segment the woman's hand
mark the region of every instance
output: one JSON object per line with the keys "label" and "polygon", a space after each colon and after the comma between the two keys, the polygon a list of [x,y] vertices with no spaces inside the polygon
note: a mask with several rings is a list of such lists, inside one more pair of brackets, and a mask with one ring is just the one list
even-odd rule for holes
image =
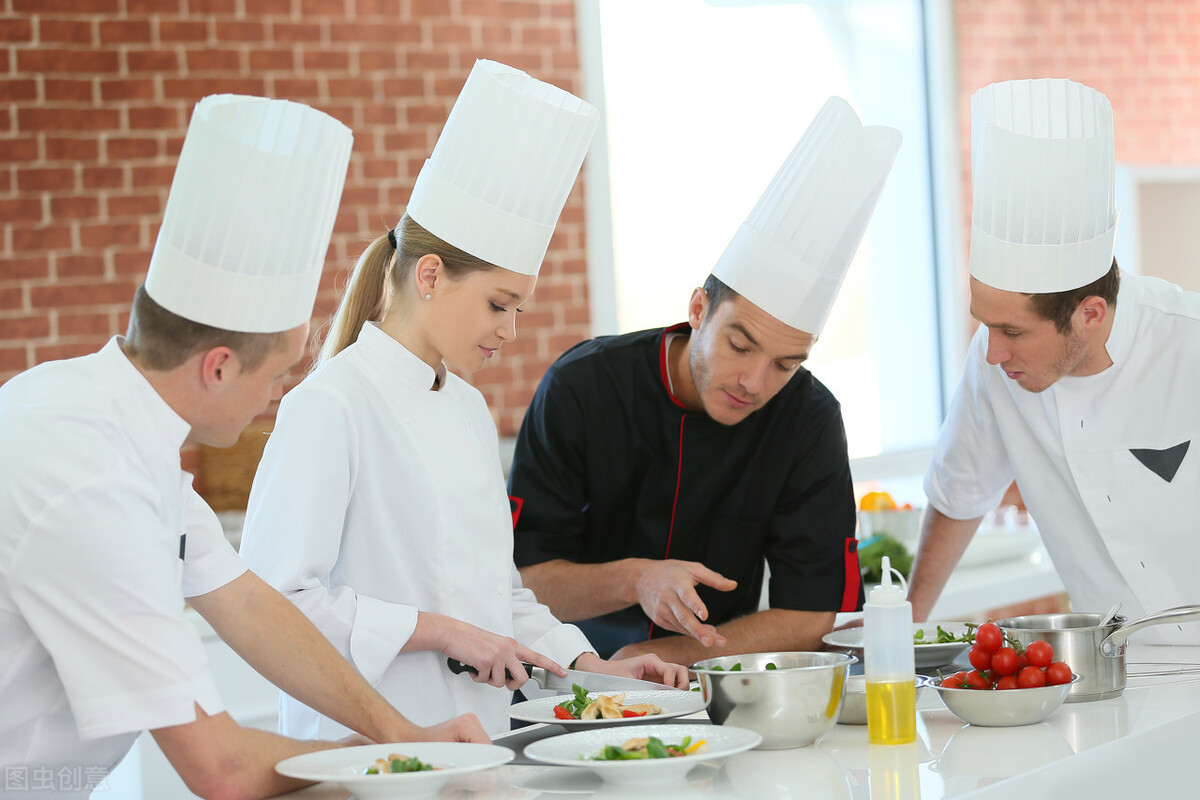
{"label": "woman's hand", "polygon": [[657,682],[679,689],[689,689],[688,669],[684,666],[663,661],[660,657],[651,653],[629,658],[608,660],[601,659],[593,653],[585,653],[576,658],[575,667],[581,670],[599,672]]}
{"label": "woman's hand", "polygon": [[478,671],[470,676],[474,681],[512,690],[519,688],[530,679],[521,662],[542,667],[563,678],[567,672],[556,662],[520,644],[514,639],[496,634],[465,622],[443,615],[419,611],[417,628],[403,650],[426,649],[437,649],[449,657],[469,665]]}

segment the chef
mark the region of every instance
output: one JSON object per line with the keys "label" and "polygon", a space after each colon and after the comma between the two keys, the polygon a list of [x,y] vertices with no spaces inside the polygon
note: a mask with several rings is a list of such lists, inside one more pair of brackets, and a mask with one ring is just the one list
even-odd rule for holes
{"label": "chef", "polygon": [[351,131],[323,113],[286,101],[224,95],[203,98],[193,113],[145,284],[137,290],[127,337],[116,337],[94,355],[40,365],[0,387],[0,542],[0,764],[5,796],[86,796],[127,752],[140,732],[148,729],[191,789],[201,796],[267,797],[298,785],[275,774],[274,764],[289,755],[337,746],[330,742],[302,742],[239,727],[226,712],[194,624],[183,614],[185,598],[245,660],[285,690],[333,713],[371,739],[486,739],[473,717],[422,730],[407,721],[362,680],[288,602],[245,568],[180,464],[180,448],[190,443],[230,446],[246,424],[280,393],[282,379],[303,354],[311,310],[351,150]]}
{"label": "chef", "polygon": [[[1115,232],[1113,112],[1107,99],[1094,89],[1065,80],[1022,80],[990,85],[972,97],[972,153],[974,196],[970,259],[971,314],[981,323],[971,343],[961,381],[940,434],[924,483],[929,503],[910,586],[915,619],[925,619],[984,514],[996,507],[1014,477],[1076,610],[1100,613],[1119,600],[1129,616],[1198,601],[1194,566],[1200,562],[1200,540],[1193,531],[1200,503],[1200,449],[1191,446],[1200,426],[1196,400],[1200,387],[1200,297],[1157,279],[1119,272],[1113,254]],[[1174,643],[1200,643],[1200,626],[1159,626],[1143,635]]]}
{"label": "chef", "polygon": [[[603,662],[577,627],[561,623],[521,584],[512,560],[512,521],[504,486],[496,429],[482,395],[456,374],[480,370],[516,334],[517,316],[532,290],[553,231],[599,121],[599,111],[575,96],[505,65],[483,60],[476,62],[414,187],[406,212],[396,227],[370,245],[356,265],[317,369],[285,398],[252,487],[242,550],[249,564],[295,603],[382,694],[415,722],[444,719],[449,713],[475,711],[489,732],[508,731],[511,691],[525,682],[521,660],[558,672],[568,665],[687,685],[686,671],[649,656],[628,665]],[[280,729],[296,736],[339,736],[345,723],[300,698],[285,697],[281,708]],[[477,668],[477,681],[448,671],[448,657]]]}
{"label": "chef", "polygon": [[[900,134],[889,128],[864,128],[845,100],[831,98],[797,144],[688,307],[688,322],[670,327],[587,341],[566,352],[543,377],[519,433],[508,492],[519,506],[516,553],[523,580],[562,619],[577,621],[603,655],[653,652],[682,665],[720,653],[818,649],[838,610],[854,610],[861,604],[852,486],[839,403],[802,365],[818,336],[862,236],[899,146]],[[758,611],[765,559],[770,568],[770,610]]]}

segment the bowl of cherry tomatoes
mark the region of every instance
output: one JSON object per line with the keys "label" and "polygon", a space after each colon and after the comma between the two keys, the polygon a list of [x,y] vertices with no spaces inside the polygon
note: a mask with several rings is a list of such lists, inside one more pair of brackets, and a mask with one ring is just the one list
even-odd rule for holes
{"label": "bowl of cherry tomatoes", "polygon": [[1081,678],[1065,662],[1055,661],[1053,647],[1046,641],[1035,641],[1023,646],[992,623],[985,623],[976,630],[968,655],[973,669],[929,680],[929,685],[936,689],[948,709],[962,720],[974,725],[992,727],[1029,725],[1044,721],[1062,705],[1073,683]]}

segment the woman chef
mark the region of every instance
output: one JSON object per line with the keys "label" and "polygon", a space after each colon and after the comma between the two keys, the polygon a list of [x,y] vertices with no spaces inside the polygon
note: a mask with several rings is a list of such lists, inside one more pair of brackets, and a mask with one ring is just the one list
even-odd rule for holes
{"label": "woman chef", "polygon": [[[598,121],[596,109],[567,93],[496,62],[478,61],[468,78],[397,227],[371,244],[358,262],[316,370],[284,399],[251,492],[242,552],[253,569],[292,599],[381,693],[418,724],[444,718],[455,709],[475,711],[489,732],[508,730],[509,690],[524,682],[523,660],[559,671],[561,663],[686,686],[686,671],[652,656],[609,663],[598,658],[579,629],[561,623],[523,587],[512,562],[512,518],[502,475],[496,429],[481,394],[445,367],[473,373],[515,336],[515,318],[534,289],[537,271]],[[288,696],[281,710],[280,728],[299,736],[326,736],[342,727]],[[449,673],[447,655],[477,667],[476,682]]]}

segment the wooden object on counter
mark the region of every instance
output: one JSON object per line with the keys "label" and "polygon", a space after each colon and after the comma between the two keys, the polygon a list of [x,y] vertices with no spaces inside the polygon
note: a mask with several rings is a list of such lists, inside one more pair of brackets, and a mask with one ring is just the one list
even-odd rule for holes
{"label": "wooden object on counter", "polygon": [[1068,613],[1070,609],[1069,597],[1065,592],[1045,597],[991,609],[985,612],[982,619],[968,621],[983,621],[1007,618],[1026,615]]}
{"label": "wooden object on counter", "polygon": [[227,448],[208,447],[202,445],[198,447],[198,466],[194,485],[199,493],[215,511],[241,510],[246,508],[251,485],[274,421],[274,417],[263,417],[255,420],[244,430],[235,444]]}

